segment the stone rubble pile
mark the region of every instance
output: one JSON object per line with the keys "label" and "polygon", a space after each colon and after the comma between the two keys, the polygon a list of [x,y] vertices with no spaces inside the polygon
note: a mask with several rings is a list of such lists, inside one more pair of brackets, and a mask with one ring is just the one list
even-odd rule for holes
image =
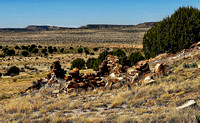
{"label": "stone rubble pile", "polygon": [[52,94],[57,94],[62,92],[66,93],[70,93],[74,90],[80,89],[87,90],[93,90],[97,88],[100,89],[108,89],[119,88],[126,85],[130,88],[130,85],[126,83],[128,83],[132,84],[139,83],[142,79],[144,84],[149,84],[155,82],[153,78],[159,73],[163,74],[165,71],[166,65],[162,64],[157,64],[155,69],[152,73],[149,68],[148,60],[138,62],[136,66],[133,66],[131,71],[127,74],[126,72],[123,73],[122,65],[120,64],[119,63],[119,58],[116,56],[108,55],[99,67],[99,71],[95,71],[94,73],[88,73],[84,74],[79,72],[81,71],[77,68],[75,68],[65,76],[66,72],[62,69],[59,61],[57,61],[53,62],[53,65],[51,73],[50,73],[43,79],[37,80],[37,82],[33,82],[33,85],[27,89],[23,92],[21,93],[29,93],[35,90],[38,90],[43,87],[52,90]]}
{"label": "stone rubble pile", "polygon": [[65,77],[66,71],[63,70],[65,69],[62,69],[59,61],[55,61],[54,63],[53,61],[53,66],[51,72],[52,73],[47,74],[47,75],[44,79],[40,79],[35,82],[34,80],[33,85],[26,89],[25,91],[21,92],[22,94],[25,93],[29,93],[35,90],[39,90],[42,87],[53,85],[54,86],[58,86],[60,81],[59,79],[61,79]]}
{"label": "stone rubble pile", "polygon": [[[29,93],[35,90],[39,90],[42,86],[43,87],[53,88],[53,94],[63,92],[67,93],[73,91],[73,90],[78,88],[88,90],[92,90],[96,88],[108,86],[108,84],[105,84],[111,81],[114,83],[118,82],[118,80],[123,80],[122,79],[122,77],[120,77],[122,72],[122,66],[123,65],[119,64],[119,60],[118,57],[109,55],[105,58],[107,59],[103,61],[99,67],[99,71],[93,73],[89,73],[85,74],[79,72],[81,71],[77,68],[75,68],[66,76],[65,77],[66,71],[63,70],[65,69],[62,69],[59,61],[57,61],[53,62],[53,65],[51,73],[50,73],[43,79],[37,80],[37,82],[33,82],[33,85],[27,89],[23,92],[21,93]],[[114,74],[114,77],[113,82],[110,78],[109,80],[105,77],[108,77],[110,74]]]}
{"label": "stone rubble pile", "polygon": [[150,84],[155,82],[154,78],[157,76],[161,75],[165,75],[166,73],[166,68],[169,66],[163,63],[158,63],[156,64],[153,72],[150,71],[149,64],[149,60],[144,60],[146,61],[140,61],[135,65],[137,66],[133,66],[132,70],[129,73],[129,77],[132,83],[138,83],[141,79],[142,81],[143,82],[139,84],[147,85],[145,84]]}

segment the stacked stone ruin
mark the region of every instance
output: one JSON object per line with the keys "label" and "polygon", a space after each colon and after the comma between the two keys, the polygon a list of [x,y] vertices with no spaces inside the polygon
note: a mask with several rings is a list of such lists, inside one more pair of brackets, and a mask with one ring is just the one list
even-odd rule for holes
{"label": "stacked stone ruin", "polygon": [[[95,71],[94,73],[88,73],[84,74],[79,72],[81,71],[77,68],[75,68],[66,76],[65,77],[66,71],[63,70],[65,69],[62,69],[59,61],[57,61],[53,62],[53,65],[51,73],[47,74],[47,76],[43,79],[37,80],[37,82],[33,82],[33,85],[27,89],[23,92],[21,93],[27,93],[31,92],[35,90],[39,90],[42,87],[50,87],[54,89],[53,93],[57,93],[64,92],[66,93],[71,92],[75,89],[93,90],[93,89],[101,87],[105,87],[106,83],[111,81],[110,78],[108,81],[106,77],[107,77],[112,73],[116,75],[116,77],[120,77],[120,73],[122,73],[122,65],[119,64],[119,60],[117,56],[114,56],[108,55],[104,61],[103,61],[99,67],[99,71]],[[113,81],[115,83],[119,80],[115,79]],[[64,86],[63,84],[64,82]]]}
{"label": "stacked stone ruin", "polygon": [[127,73],[123,73],[121,64],[119,64],[119,58],[116,56],[108,55],[99,67],[99,71],[95,71],[94,73],[88,73],[84,74],[79,72],[81,71],[77,68],[75,68],[65,76],[66,72],[62,69],[59,61],[57,61],[53,62],[53,64],[52,71],[43,79],[37,80],[37,82],[33,82],[33,85],[27,89],[23,92],[21,93],[29,93],[35,90],[39,90],[42,87],[46,88],[50,88],[53,90],[51,94],[65,93],[69,93],[73,91],[74,90],[93,90],[98,88],[99,89],[107,89],[118,88],[127,85],[130,89],[130,85],[126,83],[134,84],[137,83],[141,82],[139,81],[143,79],[146,84],[154,82],[154,78],[157,73],[163,73],[164,69],[163,64],[156,65],[156,67],[155,72],[151,72],[149,68],[148,60],[138,62],[137,65],[132,67],[132,71],[128,74]]}

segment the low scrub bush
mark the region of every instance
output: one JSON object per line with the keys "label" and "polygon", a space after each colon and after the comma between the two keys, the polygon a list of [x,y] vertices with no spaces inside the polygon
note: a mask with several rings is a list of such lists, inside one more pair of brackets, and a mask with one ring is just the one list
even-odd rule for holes
{"label": "low scrub bush", "polygon": [[71,64],[71,69],[75,68],[75,67],[79,69],[83,69],[85,65],[85,63],[84,59],[78,58],[74,60],[73,60]]}
{"label": "low scrub bush", "polygon": [[83,48],[80,47],[77,49],[78,53],[83,53]]}
{"label": "low scrub bush", "polygon": [[190,63],[185,63],[181,65],[184,67],[182,68],[198,68],[198,64],[197,63],[193,63],[189,64]]}
{"label": "low scrub bush", "polygon": [[94,64],[97,59],[95,58],[89,58],[86,63],[87,68],[89,69],[93,68]]}
{"label": "low scrub bush", "polygon": [[138,61],[143,60],[145,59],[140,52],[133,52],[133,54],[132,52],[128,58],[129,61],[131,66],[135,65]]}
{"label": "low scrub bush", "polygon": [[11,56],[15,55],[15,51],[13,50],[7,50],[4,52],[7,56]]}
{"label": "low scrub bush", "polygon": [[25,58],[26,57],[30,54],[29,53],[28,51],[22,51],[21,55],[22,54]]}
{"label": "low scrub bush", "polygon": [[64,52],[64,48],[61,48],[60,51],[60,53],[63,53]]}
{"label": "low scrub bush", "polygon": [[18,67],[14,66],[10,67],[7,71],[8,72],[4,74],[6,75],[11,75],[9,76],[19,75],[20,69]]}

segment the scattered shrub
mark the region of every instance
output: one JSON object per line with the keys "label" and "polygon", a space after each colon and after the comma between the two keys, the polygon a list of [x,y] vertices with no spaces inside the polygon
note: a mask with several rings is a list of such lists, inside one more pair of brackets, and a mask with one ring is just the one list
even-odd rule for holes
{"label": "scattered shrub", "polygon": [[6,50],[4,53],[9,56],[11,56],[15,55],[15,51],[13,50]]}
{"label": "scattered shrub", "polygon": [[64,48],[61,48],[60,51],[60,53],[63,53],[64,52]]}
{"label": "scattered shrub", "polygon": [[135,65],[138,61],[143,60],[145,59],[140,52],[133,52],[133,54],[132,52],[128,58],[129,61],[131,66]]}
{"label": "scattered shrub", "polygon": [[75,48],[71,47],[70,47],[71,50]]}
{"label": "scattered shrub", "polygon": [[77,49],[78,53],[83,53],[83,48],[80,47]]}
{"label": "scattered shrub", "polygon": [[46,53],[47,51],[46,47],[45,49],[42,49],[41,51],[42,53]]}
{"label": "scattered shrub", "polygon": [[48,55],[47,51],[45,54],[44,52],[44,56],[48,56]]}
{"label": "scattered shrub", "polygon": [[48,46],[48,49],[52,49],[52,46]]}
{"label": "scattered shrub", "polygon": [[182,68],[198,68],[198,64],[197,63],[193,63],[189,64],[190,63],[185,63],[181,65],[184,67]]}
{"label": "scattered shrub", "polygon": [[93,48],[93,51],[98,51],[100,49],[98,48]]}
{"label": "scattered shrub", "polygon": [[87,68],[89,69],[93,68],[93,66],[95,62],[97,59],[95,58],[89,58],[86,63]]}
{"label": "scattered shrub", "polygon": [[25,58],[26,57],[30,54],[29,53],[28,51],[22,51],[21,55],[22,54]]}
{"label": "scattered shrub", "polygon": [[93,66],[93,70],[97,70],[95,71],[99,70],[99,67],[103,60],[105,60],[105,57],[109,54],[111,54],[111,52],[105,51],[101,53],[100,53],[98,57]]}
{"label": "scattered shrub", "polygon": [[118,56],[119,60],[119,63],[123,65],[124,67],[124,65],[128,65],[127,57],[125,52],[121,49],[118,49],[114,51],[113,50],[112,55],[117,56]]}
{"label": "scattered shrub", "polygon": [[88,48],[85,48],[84,50],[85,54],[89,54],[90,53]]}
{"label": "scattered shrub", "polygon": [[4,53],[8,50],[10,50],[6,47],[2,49]]}
{"label": "scattered shrub", "polygon": [[39,49],[38,51],[38,48],[33,48],[31,52],[34,53],[38,53]]}
{"label": "scattered shrub", "polygon": [[93,53],[93,52],[89,54],[91,55],[96,55]]}
{"label": "scattered shrub", "polygon": [[25,46],[23,45],[22,44],[21,49],[26,50],[28,50],[28,46]]}
{"label": "scattered shrub", "polygon": [[48,51],[49,53],[53,53],[53,49],[52,48],[48,48]]}
{"label": "scattered shrub", "polygon": [[42,48],[41,44],[40,46],[39,44],[38,48]]}
{"label": "scattered shrub", "polygon": [[22,49],[17,45],[16,44],[15,49]]}
{"label": "scattered shrub", "polygon": [[57,48],[55,46],[53,49],[53,52],[57,52]]}
{"label": "scattered shrub", "polygon": [[72,69],[76,67],[76,68],[83,69],[85,65],[85,63],[84,59],[78,58],[74,60],[73,60],[71,64],[71,69]]}
{"label": "scattered shrub", "polygon": [[32,44],[29,48],[29,50],[28,48],[29,52],[33,52],[31,51],[36,48],[36,45]]}
{"label": "scattered shrub", "polygon": [[13,66],[8,69],[6,74],[4,75],[13,75],[14,76],[15,75],[19,75],[20,69],[18,68],[19,67]]}

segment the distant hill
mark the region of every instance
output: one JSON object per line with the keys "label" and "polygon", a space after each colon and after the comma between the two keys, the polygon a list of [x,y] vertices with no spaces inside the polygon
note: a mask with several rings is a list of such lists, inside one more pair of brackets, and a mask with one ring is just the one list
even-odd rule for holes
{"label": "distant hill", "polygon": [[93,29],[108,28],[127,28],[132,27],[143,28],[147,28],[151,27],[158,22],[143,22],[145,23],[141,23],[137,25],[120,25],[104,24],[89,24],[85,26],[82,26],[77,28],[61,27],[53,26],[43,25],[39,26],[41,25],[31,25],[24,28],[0,28],[0,31],[48,31],[57,30],[72,29]]}
{"label": "distant hill", "polygon": [[136,25],[136,27],[141,28],[146,28],[154,26],[157,22],[145,22],[143,23],[139,23],[141,24]]}
{"label": "distant hill", "polygon": [[93,29],[108,28],[126,28],[131,27],[146,28],[151,27],[158,22],[143,22],[145,23],[141,23],[137,25],[119,25],[105,24],[87,24],[89,25],[78,27],[81,29]]}
{"label": "distant hill", "polygon": [[28,26],[24,29],[35,31],[45,31],[54,30],[58,30],[69,29],[67,27],[63,27],[51,26],[44,25],[44,26],[31,25],[29,26]]}
{"label": "distant hill", "polygon": [[44,25],[40,26],[36,25],[31,25],[29,26],[28,26],[24,28],[0,28],[0,31],[45,31],[56,30],[60,30],[69,29],[71,28],[64,27],[50,26]]}

